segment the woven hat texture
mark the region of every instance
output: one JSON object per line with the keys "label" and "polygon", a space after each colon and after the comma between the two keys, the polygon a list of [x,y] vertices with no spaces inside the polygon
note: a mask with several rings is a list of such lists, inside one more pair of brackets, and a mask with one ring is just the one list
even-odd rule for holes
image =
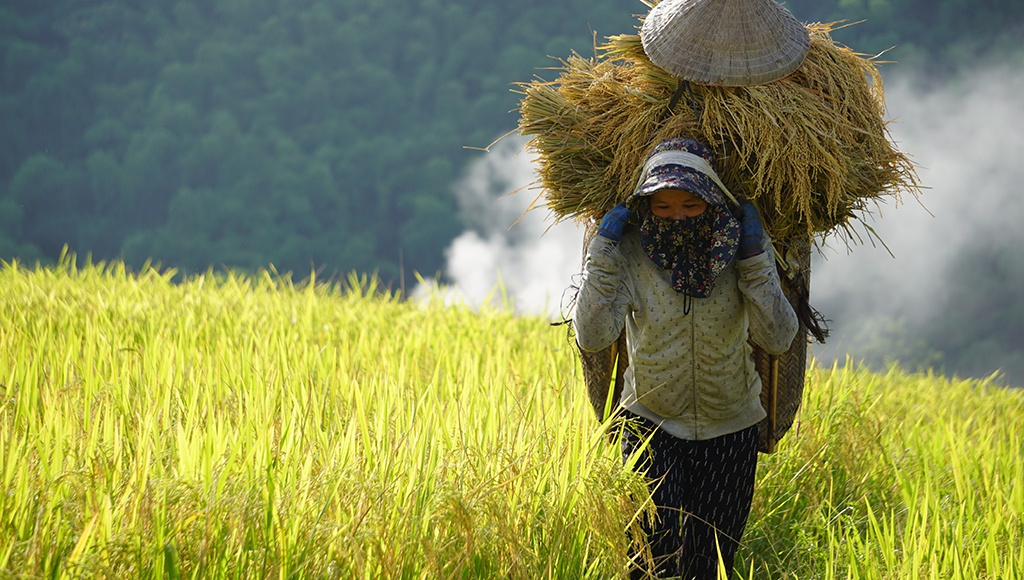
{"label": "woven hat texture", "polygon": [[801,66],[810,48],[809,31],[785,8],[773,0],[664,0],[652,8],[643,23],[640,34],[645,53],[655,65],[682,79],[706,85],[727,86],[749,86],[766,84],[785,77]]}

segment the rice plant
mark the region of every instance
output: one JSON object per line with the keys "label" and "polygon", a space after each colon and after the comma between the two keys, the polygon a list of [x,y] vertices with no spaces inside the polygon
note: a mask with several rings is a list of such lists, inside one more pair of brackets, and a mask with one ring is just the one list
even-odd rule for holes
{"label": "rice plant", "polygon": [[[636,523],[650,513],[643,479],[623,468],[617,447],[593,418],[574,351],[563,330],[544,318],[512,315],[509,309],[407,301],[369,277],[293,282],[289,275],[209,272],[182,280],[153,266],[132,273],[118,263],[88,263],[67,256],[54,268],[4,264],[0,278],[0,578],[609,578],[623,574],[632,548],[643,550]],[[737,564],[743,578],[1018,578],[1024,574],[1024,466],[1024,395],[980,382],[901,372],[873,374],[852,365],[809,369],[804,409],[775,454],[761,456],[754,510]]]}

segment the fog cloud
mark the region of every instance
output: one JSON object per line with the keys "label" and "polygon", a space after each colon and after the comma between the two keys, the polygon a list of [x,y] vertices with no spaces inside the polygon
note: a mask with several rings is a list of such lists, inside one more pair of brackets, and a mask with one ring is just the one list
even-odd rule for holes
{"label": "fog cloud", "polygon": [[[460,301],[474,307],[485,305],[512,308],[517,312],[543,315],[556,319],[564,310],[563,305],[571,296],[568,290],[573,275],[579,271],[581,263],[583,230],[572,219],[554,224],[554,218],[540,200],[533,204],[541,191],[530,186],[537,179],[531,153],[524,150],[526,140],[517,136],[510,136],[500,141],[473,163],[453,190],[468,229],[454,240],[446,252],[447,265],[445,275],[449,284],[440,290],[447,300]],[[419,289],[419,296],[426,295],[425,289]]]}
{"label": "fog cloud", "polygon": [[[833,339],[815,351],[825,360],[868,352],[871,342],[895,332],[910,332],[928,325],[929,319],[945,316],[951,289],[967,285],[985,286],[993,281],[964,280],[954,268],[955,260],[970,251],[1018,251],[1024,238],[1024,201],[1019,190],[1024,180],[1024,98],[1024,74],[1021,67],[1008,64],[963,74],[953,83],[935,88],[912,76],[893,76],[885,87],[892,135],[899,148],[912,156],[924,189],[919,201],[905,198],[899,207],[885,206],[869,223],[888,247],[860,245],[849,251],[833,239],[815,260],[812,270],[812,300],[833,322]],[[1020,286],[1024,273],[1002,282]]]}

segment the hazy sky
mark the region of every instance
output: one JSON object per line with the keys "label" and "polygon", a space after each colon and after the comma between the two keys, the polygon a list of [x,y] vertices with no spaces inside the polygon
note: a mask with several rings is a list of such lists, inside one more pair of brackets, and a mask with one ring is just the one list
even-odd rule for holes
{"label": "hazy sky", "polygon": [[[899,149],[911,155],[925,189],[919,201],[907,197],[899,206],[885,205],[871,224],[894,255],[881,246],[855,245],[850,251],[838,240],[828,240],[814,260],[811,287],[812,303],[831,319],[833,332],[828,344],[815,350],[820,359],[855,354],[866,327],[897,318],[913,323],[929,316],[942,316],[932,308],[948,285],[964,282],[946,268],[950,258],[969,244],[1020,248],[1024,237],[1024,198],[1019,190],[1024,180],[1024,71],[1019,60],[973,70],[940,88],[930,87],[892,65],[886,71],[886,100],[892,136]],[[501,287],[517,311],[547,314],[556,319],[565,293],[580,268],[583,233],[571,220],[556,225],[544,208],[532,210],[516,222],[539,192],[535,189],[522,189],[535,180],[532,154],[522,150],[523,141],[510,137],[480,156],[454,191],[471,228],[453,242],[447,253],[447,274],[457,287],[448,290],[474,306],[490,298],[501,303]]]}

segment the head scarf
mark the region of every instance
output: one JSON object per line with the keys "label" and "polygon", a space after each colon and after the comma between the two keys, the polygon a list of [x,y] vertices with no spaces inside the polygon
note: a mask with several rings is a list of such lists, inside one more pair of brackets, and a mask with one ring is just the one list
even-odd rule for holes
{"label": "head scarf", "polygon": [[[640,242],[648,257],[658,266],[671,271],[671,284],[676,291],[691,297],[702,298],[709,296],[717,279],[734,257],[738,248],[741,226],[728,210],[725,199],[732,197],[713,169],[710,152],[701,144],[690,139],[677,138],[662,141],[648,157],[636,191],[628,202],[640,221]],[[650,194],[663,189],[679,189],[691,192],[707,202],[708,206],[699,216],[678,220],[660,218],[651,213],[649,201]]]}

